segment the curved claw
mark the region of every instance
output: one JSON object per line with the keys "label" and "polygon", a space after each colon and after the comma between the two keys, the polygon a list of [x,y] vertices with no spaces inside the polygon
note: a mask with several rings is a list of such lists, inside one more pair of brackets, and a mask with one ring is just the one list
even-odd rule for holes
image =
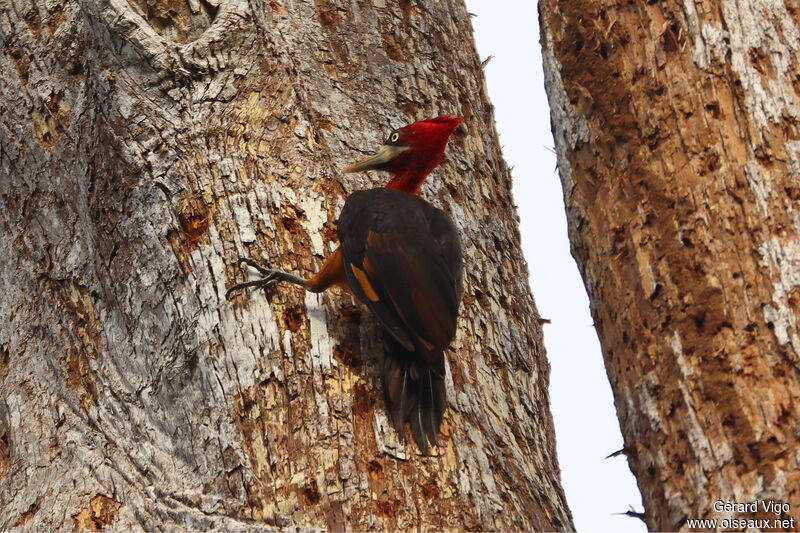
{"label": "curved claw", "polygon": [[273,273],[275,269],[269,261],[265,259],[263,265],[257,262],[252,259],[244,257],[240,257],[238,261],[237,260],[237,265],[246,264],[254,268],[260,272],[264,278]]}
{"label": "curved claw", "polygon": [[275,280],[261,278],[261,279],[236,284],[228,289],[226,292],[226,298],[229,298],[232,292],[250,287],[261,287],[266,288],[270,286],[276,282]]}

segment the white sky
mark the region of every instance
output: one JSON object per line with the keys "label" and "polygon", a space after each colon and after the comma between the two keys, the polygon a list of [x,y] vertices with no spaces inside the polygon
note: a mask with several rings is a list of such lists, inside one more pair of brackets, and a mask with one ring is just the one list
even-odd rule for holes
{"label": "white sky", "polygon": [[641,498],[624,455],[605,460],[606,456],[622,448],[622,440],[598,340],[589,311],[588,299],[576,265],[570,253],[561,185],[557,172],[547,99],[545,94],[539,39],[537,3],[533,0],[466,0],[468,11],[477,15],[471,19],[480,60],[494,56],[484,70],[490,98],[495,108],[496,122],[505,159],[512,168],[514,200],[519,207],[523,250],[529,266],[532,291],[541,316],[553,322],[544,326],[544,339],[552,369],[550,391],[551,405],[555,423],[558,455],[566,497],[579,532],[645,532],[647,527],[639,519],[613,514],[626,512],[632,506],[638,512],[642,511]]}

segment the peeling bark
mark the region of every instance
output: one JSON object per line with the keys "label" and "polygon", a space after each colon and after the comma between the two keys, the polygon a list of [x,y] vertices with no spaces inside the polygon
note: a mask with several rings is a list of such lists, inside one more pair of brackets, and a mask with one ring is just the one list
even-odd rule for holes
{"label": "peeling bark", "polygon": [[[799,5],[795,2],[717,0],[709,2],[564,2],[540,1],[546,77],[573,252],[583,275],[615,398],[629,462],[642,490],[648,527],[654,531],[687,528],[687,519],[736,516],[735,512],[714,510],[714,501],[787,503],[793,511],[779,518],[796,517],[800,504],[800,374],[798,312],[800,250],[798,209],[800,165]],[[740,518],[776,518],[759,505],[759,513],[743,513]]]}
{"label": "peeling bark", "polygon": [[[465,8],[460,1],[418,2],[190,0],[186,2],[16,0],[0,7],[0,104],[0,246],[9,251],[0,258],[0,528],[117,530],[314,528],[336,530],[399,529],[570,529],[572,524],[560,484],[547,391],[548,373],[538,316],[529,290],[510,191],[510,174],[502,159]],[[224,291],[243,275],[234,267],[238,256],[265,257],[286,270],[311,274],[335,246],[335,221],[348,193],[384,183],[382,175],[340,175],[337,170],[375,147],[388,130],[429,115],[451,112],[465,116],[464,126],[452,137],[446,159],[420,193],[451,214],[462,234],[466,265],[465,293],[456,340],[448,354],[448,407],[436,456],[421,457],[414,446],[399,443],[383,407],[379,366],[383,345],[376,322],[352,297],[335,292],[316,296],[288,286],[268,296],[257,290],[227,302]]]}

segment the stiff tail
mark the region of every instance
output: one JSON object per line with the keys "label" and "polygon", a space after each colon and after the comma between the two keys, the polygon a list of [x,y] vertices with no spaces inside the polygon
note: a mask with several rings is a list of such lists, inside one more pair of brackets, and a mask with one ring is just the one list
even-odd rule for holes
{"label": "stiff tail", "polygon": [[389,335],[386,335],[387,349],[384,359],[384,386],[387,408],[390,413],[395,430],[405,439],[405,422],[409,423],[415,440],[423,454],[428,454],[428,443],[438,445],[438,435],[446,403],[446,396],[443,372],[440,374],[433,370],[427,361],[432,360],[437,362],[436,367],[443,368],[444,353],[440,351],[433,354],[421,354],[417,351],[409,352]]}

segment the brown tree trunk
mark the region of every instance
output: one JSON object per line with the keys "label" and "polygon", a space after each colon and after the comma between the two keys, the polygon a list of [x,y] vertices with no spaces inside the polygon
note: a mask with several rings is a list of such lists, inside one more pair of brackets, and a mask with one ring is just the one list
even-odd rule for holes
{"label": "brown tree trunk", "polygon": [[[548,373],[538,316],[529,290],[510,193],[510,174],[502,159],[466,10],[460,0],[434,2],[229,0],[44,2],[20,0],[0,6],[2,78],[0,82],[0,281],[0,527],[44,530],[69,529],[271,529],[290,526],[335,529],[568,529],[573,527],[560,484],[547,391]],[[375,148],[390,129],[438,112],[463,114],[464,124],[451,140],[446,159],[421,194],[452,214],[462,235],[466,266],[465,292],[457,338],[448,354],[448,407],[436,455],[421,457],[413,444],[402,445],[391,428],[383,405],[379,365],[383,347],[377,322],[351,297],[335,291],[317,296],[289,287],[274,292],[252,291],[228,301],[224,291],[244,275],[234,266],[238,256],[265,257],[285,269],[309,275],[335,245],[335,222],[348,192],[383,184],[384,175],[340,175],[337,170]]]}
{"label": "brown tree trunk", "polygon": [[[705,517],[776,518],[763,510],[770,501],[792,506],[780,519],[800,518],[800,372],[798,318],[800,295],[800,221],[798,209],[800,165],[800,83],[798,54],[800,7],[796,2],[603,2],[541,0],[540,11],[547,83],[573,252],[583,274],[614,394],[629,461],[643,494],[647,525],[656,531],[691,527],[687,520]],[[758,512],[715,509],[715,502],[758,503]]]}

